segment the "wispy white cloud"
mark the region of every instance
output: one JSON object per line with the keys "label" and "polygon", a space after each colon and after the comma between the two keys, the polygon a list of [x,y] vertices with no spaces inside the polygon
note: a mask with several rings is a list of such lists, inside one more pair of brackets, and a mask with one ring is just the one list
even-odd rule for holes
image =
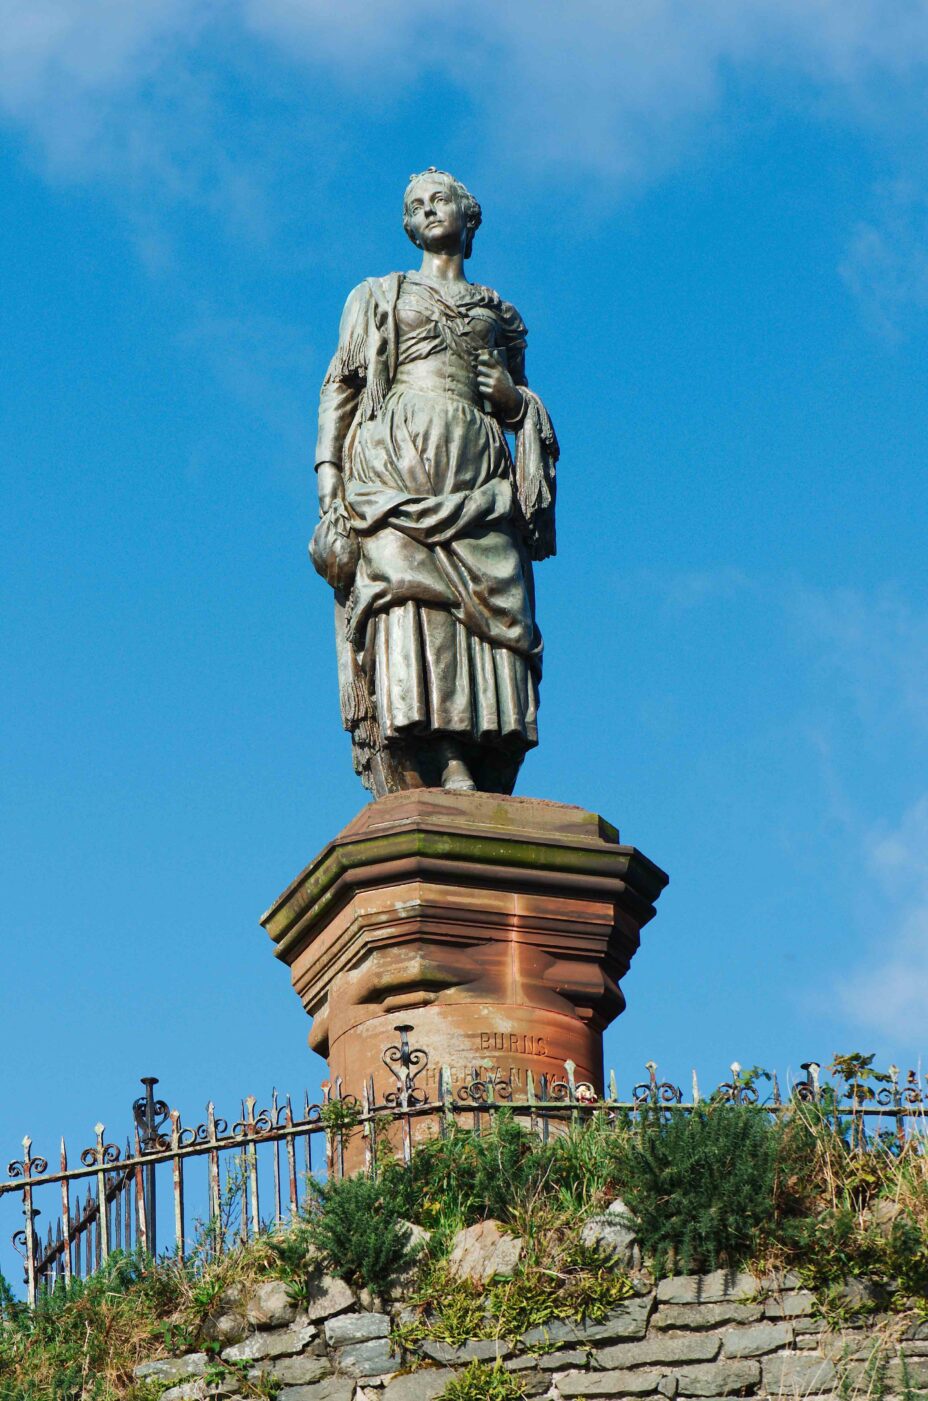
{"label": "wispy white cloud", "polygon": [[348,82],[375,79],[381,96],[396,80],[432,70],[471,92],[493,147],[612,176],[647,173],[671,155],[716,106],[732,69],[766,83],[785,77],[805,80],[816,104],[827,94],[863,116],[875,84],[903,81],[918,72],[928,58],[928,6],[922,1],[888,10],[865,0],[721,0],[638,0],[630,5],[611,0],[517,0],[505,6],[486,0],[436,9],[430,0],[409,0],[400,8],[364,0],[333,6],[326,0],[242,0],[245,25],[309,64],[336,63]]}
{"label": "wispy white cloud", "polygon": [[[254,315],[238,317],[218,316],[204,309],[178,336],[179,348],[193,353],[199,362],[205,364],[218,384],[240,404],[259,429],[278,480],[294,486],[294,474],[298,473],[300,491],[305,490],[306,418],[305,386],[312,370],[321,373],[319,356],[309,341],[304,328],[272,317]],[[226,433],[208,442],[197,444],[191,469],[196,475],[204,469],[206,460],[220,464],[227,460],[231,448]]]}
{"label": "wispy white cloud", "polygon": [[846,255],[840,267],[841,276],[859,301],[871,322],[883,333],[897,339],[911,324],[913,316],[928,310],[928,197],[912,180],[897,180],[878,191],[877,209],[873,219],[859,222],[853,232]]}
{"label": "wispy white cloud", "polygon": [[884,913],[883,927],[873,931],[871,949],[865,961],[839,984],[839,996],[845,1011],[860,1025],[885,1036],[891,1043],[918,1053],[925,1050],[928,1039],[928,903],[928,794],[907,809],[896,828],[875,828],[865,843],[866,870],[879,885]]}
{"label": "wispy white cloud", "polygon": [[886,586],[872,593],[849,589],[825,591],[794,586],[785,597],[795,626],[829,679],[829,695],[836,684],[851,700],[859,718],[871,732],[899,732],[900,723],[908,732],[922,736],[928,731],[928,615],[919,611],[897,587]]}
{"label": "wispy white cloud", "polygon": [[[603,0],[516,0],[504,6],[482,0],[436,8],[429,0],[406,0],[402,7],[364,0],[123,0],[0,0],[0,107],[29,132],[56,166],[112,159],[129,165],[150,162],[156,176],[176,177],[192,123],[203,120],[197,109],[211,61],[236,37],[345,86],[347,102],[383,105],[412,79],[429,74],[471,96],[475,142],[499,161],[530,168],[590,171],[613,180],[647,177],[682,154],[718,108],[730,73],[768,84],[788,79],[791,102],[807,100],[863,121],[881,105],[872,99],[921,72],[928,58],[928,3],[878,7],[869,0],[724,0],[636,0],[632,5]],[[182,74],[196,52],[196,82],[184,83]],[[143,119],[146,107],[157,110],[156,124]]]}
{"label": "wispy white cloud", "polygon": [[202,26],[203,0],[185,6],[182,0],[133,0],[132,5],[113,0],[0,0],[0,107],[42,143],[52,161],[78,158],[87,139],[98,139],[108,146],[112,140],[109,118],[120,104],[144,108],[147,86],[167,55],[176,58],[194,39]]}
{"label": "wispy white cloud", "polygon": [[164,209],[183,203],[212,212],[238,233],[263,232],[267,196],[259,162],[246,160],[230,138],[228,94],[212,54],[224,22],[234,21],[237,5],[217,0],[0,0],[0,119],[22,138],[25,148],[51,178],[59,182],[104,185],[131,226],[144,261],[156,266],[170,261],[173,251],[163,225]]}
{"label": "wispy white cloud", "polygon": [[721,566],[713,569],[682,571],[663,575],[654,580],[663,598],[665,605],[676,611],[687,612],[705,605],[725,602],[744,592],[757,589],[756,583],[744,570],[731,566]]}
{"label": "wispy white cloud", "polygon": [[[804,653],[812,658],[814,712],[805,718],[818,728],[825,801],[816,826],[835,832],[834,871],[825,875],[846,913],[849,947],[866,951],[847,961],[827,987],[828,1002],[819,1009],[826,1016],[838,1010],[862,1031],[883,1037],[895,1054],[919,1054],[926,1049],[928,993],[928,792],[921,791],[920,774],[928,738],[928,617],[897,586],[873,590],[817,590],[796,586],[784,592],[789,625]],[[870,778],[860,781],[865,766]]]}

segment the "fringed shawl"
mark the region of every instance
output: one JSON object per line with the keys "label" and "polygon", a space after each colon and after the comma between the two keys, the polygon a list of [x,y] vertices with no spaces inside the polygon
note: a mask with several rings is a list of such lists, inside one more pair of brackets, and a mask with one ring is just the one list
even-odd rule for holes
{"label": "fringed shawl", "polygon": [[380,410],[395,376],[397,359],[397,335],[396,306],[403,275],[394,272],[385,277],[368,279],[353,291],[345,307],[340,325],[338,346],[323,383],[323,388],[338,381],[357,380],[365,385],[360,408],[362,419],[372,419]]}
{"label": "fringed shawl", "polygon": [[541,400],[524,385],[519,389],[526,403],[522,422],[516,433],[516,448],[514,468],[514,488],[523,520],[526,540],[531,558],[538,561],[556,554],[555,506],[556,492],[556,465],[559,455],[559,446],[551,420]]}

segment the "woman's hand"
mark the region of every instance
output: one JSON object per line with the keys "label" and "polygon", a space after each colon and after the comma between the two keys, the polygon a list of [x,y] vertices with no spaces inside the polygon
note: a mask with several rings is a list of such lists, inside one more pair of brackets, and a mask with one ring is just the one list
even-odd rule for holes
{"label": "woman's hand", "polygon": [[343,474],[336,464],[329,462],[323,462],[317,466],[317,487],[319,503],[320,515],[324,515],[333,502],[337,499],[344,501],[345,492]]}
{"label": "woman's hand", "polygon": [[508,372],[488,350],[481,350],[477,356],[476,369],[478,387],[482,396],[504,420],[515,420],[521,415],[523,404],[522,396]]}

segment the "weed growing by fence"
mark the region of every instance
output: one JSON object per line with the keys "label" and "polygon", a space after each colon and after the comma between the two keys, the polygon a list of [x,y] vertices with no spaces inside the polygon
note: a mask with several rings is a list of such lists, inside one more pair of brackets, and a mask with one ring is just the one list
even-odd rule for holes
{"label": "weed growing by fence", "polygon": [[643,1118],[639,1127],[627,1135],[619,1168],[624,1199],[632,1215],[642,1249],[651,1258],[658,1273],[689,1273],[736,1265],[750,1254],[760,1230],[771,1225],[776,1211],[773,1190],[778,1139],[765,1114],[750,1107],[716,1104],[664,1119],[658,1111]]}
{"label": "weed growing by fence", "polygon": [[778,1126],[775,1188],[776,1218],[771,1228],[762,1233],[757,1247],[771,1264],[785,1263],[796,1269],[833,1315],[842,1312],[844,1284],[848,1278],[868,1281],[868,1296],[856,1308],[903,1307],[909,1301],[928,1314],[928,1158],[924,1136],[912,1136],[902,1144],[892,1136],[878,1137],[862,1145],[855,1125],[809,1104]]}
{"label": "weed growing by fence", "polygon": [[548,1158],[535,1137],[525,1131],[509,1112],[502,1111],[495,1116],[489,1133],[481,1134],[453,1127],[446,1138],[437,1138],[417,1148],[408,1166],[390,1160],[380,1173],[384,1192],[399,1214],[437,1233],[438,1242],[447,1242],[457,1229],[490,1218],[508,1221],[513,1205],[533,1194],[544,1177]]}
{"label": "weed growing by fence", "polygon": [[368,1289],[375,1295],[384,1295],[398,1276],[411,1265],[415,1252],[410,1249],[411,1231],[403,1222],[397,1204],[379,1183],[363,1176],[314,1185],[316,1208],[310,1215],[308,1234],[311,1242],[320,1251],[330,1270],[347,1282]]}

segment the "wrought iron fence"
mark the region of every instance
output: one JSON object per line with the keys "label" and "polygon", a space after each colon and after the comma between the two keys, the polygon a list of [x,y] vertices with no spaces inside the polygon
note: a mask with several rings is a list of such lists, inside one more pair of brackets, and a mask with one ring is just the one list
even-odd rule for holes
{"label": "wrought iron fence", "polygon": [[[397,1026],[399,1040],[384,1051],[382,1060],[395,1079],[394,1087],[377,1100],[372,1076],[357,1097],[345,1091],[340,1080],[324,1088],[322,1103],[311,1103],[305,1093],[298,1114],[289,1097],[259,1110],[254,1096],[242,1101],[241,1116],[230,1125],[208,1103],[205,1121],[191,1127],[155,1093],[156,1077],[143,1078],[144,1093],[132,1105],[133,1129],[124,1150],[106,1139],[105,1125],[96,1124],[94,1144],[80,1152],[80,1166],[72,1168],[62,1139],[58,1171],[49,1172],[47,1159],[32,1154],[32,1139],[23,1139],[23,1157],[10,1163],[0,1196],[19,1197],[25,1224],[13,1233],[13,1243],[23,1258],[25,1291],[31,1304],[59,1281],[93,1274],[115,1250],[173,1253],[184,1259],[193,1248],[215,1255],[225,1250],[230,1236],[244,1243],[272,1224],[280,1224],[300,1211],[312,1174],[342,1175],[348,1166],[376,1171],[377,1145],[394,1131],[393,1150],[408,1160],[418,1139],[448,1133],[459,1119],[479,1133],[503,1108],[526,1121],[542,1140],[598,1116],[607,1123],[632,1122],[644,1114],[688,1112],[707,1102],[729,1102],[776,1114],[810,1103],[846,1130],[851,1147],[866,1147],[869,1118],[884,1141],[902,1144],[910,1131],[924,1132],[928,1090],[913,1069],[901,1080],[898,1067],[874,1073],[867,1057],[844,1058],[842,1088],[822,1081],[819,1062],[802,1063],[803,1076],[782,1093],[776,1076],[732,1064],[731,1078],[703,1096],[694,1070],[688,1099],[680,1086],[660,1079],[655,1062],[646,1063],[647,1077],[634,1086],[630,1099],[620,1100],[614,1071],[602,1097],[591,1084],[576,1080],[573,1062],[565,1062],[563,1077],[527,1076],[514,1089],[515,1074],[486,1062],[472,1068],[469,1077],[456,1085],[450,1067],[438,1070],[436,1097],[430,1098],[423,1081],[430,1055],[409,1043],[410,1025]],[[194,1159],[206,1159],[205,1185],[199,1181],[204,1211],[192,1241],[189,1231],[187,1171]],[[57,1187],[61,1215],[41,1233],[37,1193],[46,1201]],[[169,1208],[168,1231],[159,1229],[159,1207]],[[314,1161],[313,1139],[323,1140]],[[227,1214],[234,1197],[236,1220]]]}

